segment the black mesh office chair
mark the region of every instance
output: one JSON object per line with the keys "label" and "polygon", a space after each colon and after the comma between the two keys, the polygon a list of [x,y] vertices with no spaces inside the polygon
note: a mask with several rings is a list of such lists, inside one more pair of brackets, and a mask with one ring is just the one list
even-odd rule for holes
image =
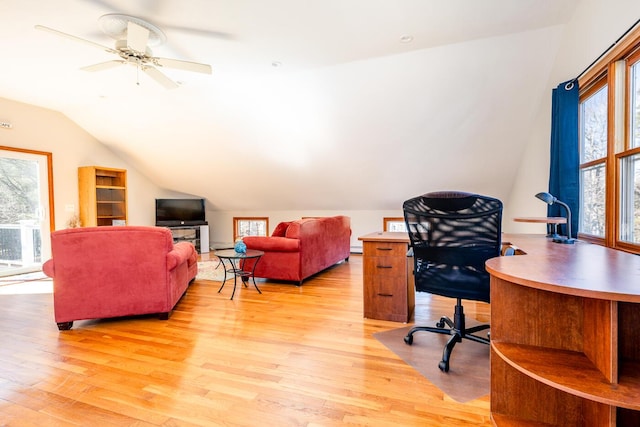
{"label": "black mesh office chair", "polygon": [[500,255],[501,237],[502,201],[493,198],[462,192],[433,192],[404,201],[403,207],[405,220],[413,253],[415,285],[416,291],[430,293],[457,299],[453,322],[449,317],[443,316],[435,327],[421,326],[414,326],[403,340],[409,345],[413,344],[413,333],[420,331],[426,331],[452,335],[445,346],[439,368],[445,372],[449,372],[449,360],[454,346],[464,338],[488,344],[490,338],[473,334],[491,327],[487,324],[466,328],[462,299],[489,302],[490,298],[489,276],[484,267],[485,260]]}

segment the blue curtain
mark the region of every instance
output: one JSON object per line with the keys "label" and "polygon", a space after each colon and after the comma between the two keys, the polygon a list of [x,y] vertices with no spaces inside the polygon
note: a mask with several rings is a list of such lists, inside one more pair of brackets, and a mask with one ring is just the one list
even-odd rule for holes
{"label": "blue curtain", "polygon": [[[576,79],[559,84],[552,92],[552,124],[551,128],[549,192],[559,200],[565,203],[570,207],[572,215],[572,221],[571,225],[572,237],[577,237],[579,214],[579,128],[578,122],[579,110],[579,96],[578,83]],[[548,216],[566,216],[565,208],[557,204],[548,206]],[[562,229],[562,234],[566,235],[566,229]]]}

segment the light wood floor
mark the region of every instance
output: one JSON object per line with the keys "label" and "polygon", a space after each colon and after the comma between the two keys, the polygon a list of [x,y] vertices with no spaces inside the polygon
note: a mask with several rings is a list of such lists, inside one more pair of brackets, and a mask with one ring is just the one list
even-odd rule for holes
{"label": "light wood floor", "polygon": [[[381,426],[438,426],[489,425],[489,395],[465,404],[456,403],[372,337],[372,333],[405,326],[399,323],[362,319],[362,257],[354,254],[348,263],[342,263],[304,283],[303,287],[273,282],[258,283],[264,293],[260,296],[253,287],[239,289],[233,301],[229,300],[230,287],[217,294],[218,282],[194,282],[167,322],[153,317],[76,322],[72,331],[58,332],[53,319],[51,294],[0,295],[0,322],[2,341],[0,352],[0,426],[331,426],[354,425]],[[416,319],[431,318],[430,310],[448,315],[453,309],[452,301],[419,295]],[[468,316],[488,317],[486,305],[478,305],[476,316],[474,305],[464,306]]]}

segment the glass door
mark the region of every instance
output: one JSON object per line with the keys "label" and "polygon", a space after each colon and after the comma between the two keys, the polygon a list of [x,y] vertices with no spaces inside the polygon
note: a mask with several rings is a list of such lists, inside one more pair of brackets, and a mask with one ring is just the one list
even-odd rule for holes
{"label": "glass door", "polygon": [[49,235],[52,225],[50,214],[50,175],[51,153],[38,152],[0,147],[0,218],[0,277],[41,270],[41,264],[51,256],[50,241]]}

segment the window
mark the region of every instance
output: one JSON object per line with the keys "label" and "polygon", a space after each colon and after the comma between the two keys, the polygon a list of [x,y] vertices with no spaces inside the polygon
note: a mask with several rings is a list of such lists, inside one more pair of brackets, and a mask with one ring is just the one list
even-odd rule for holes
{"label": "window", "polygon": [[403,217],[384,217],[383,220],[383,231],[396,232],[406,232],[406,225]]}
{"label": "window", "polygon": [[636,154],[621,158],[621,171],[620,232],[620,240],[629,243],[640,244],[640,154]]}
{"label": "window", "polygon": [[640,28],[620,42],[580,79],[580,184],[580,212],[579,233],[581,238],[611,247],[640,254]]}
{"label": "window", "polygon": [[619,176],[619,219],[618,223],[619,239],[622,244],[640,245],[640,54],[635,54],[627,60],[627,71],[629,76],[627,92],[629,101],[627,117],[629,125],[628,134],[629,136],[624,148],[619,154],[620,169]]}
{"label": "window", "polygon": [[581,97],[579,112],[580,134],[579,132],[580,150],[580,209],[579,232],[603,239],[605,235],[605,196],[606,188],[605,184],[607,151],[607,96],[608,92],[605,80],[603,79],[594,88]]}
{"label": "window", "polygon": [[246,236],[267,236],[268,224],[268,218],[264,217],[233,217],[234,229],[234,242],[239,238]]}
{"label": "window", "polygon": [[0,218],[0,277],[10,275],[40,270],[42,262],[51,256],[50,232],[54,230],[53,187],[52,176],[52,153],[0,146]]}

